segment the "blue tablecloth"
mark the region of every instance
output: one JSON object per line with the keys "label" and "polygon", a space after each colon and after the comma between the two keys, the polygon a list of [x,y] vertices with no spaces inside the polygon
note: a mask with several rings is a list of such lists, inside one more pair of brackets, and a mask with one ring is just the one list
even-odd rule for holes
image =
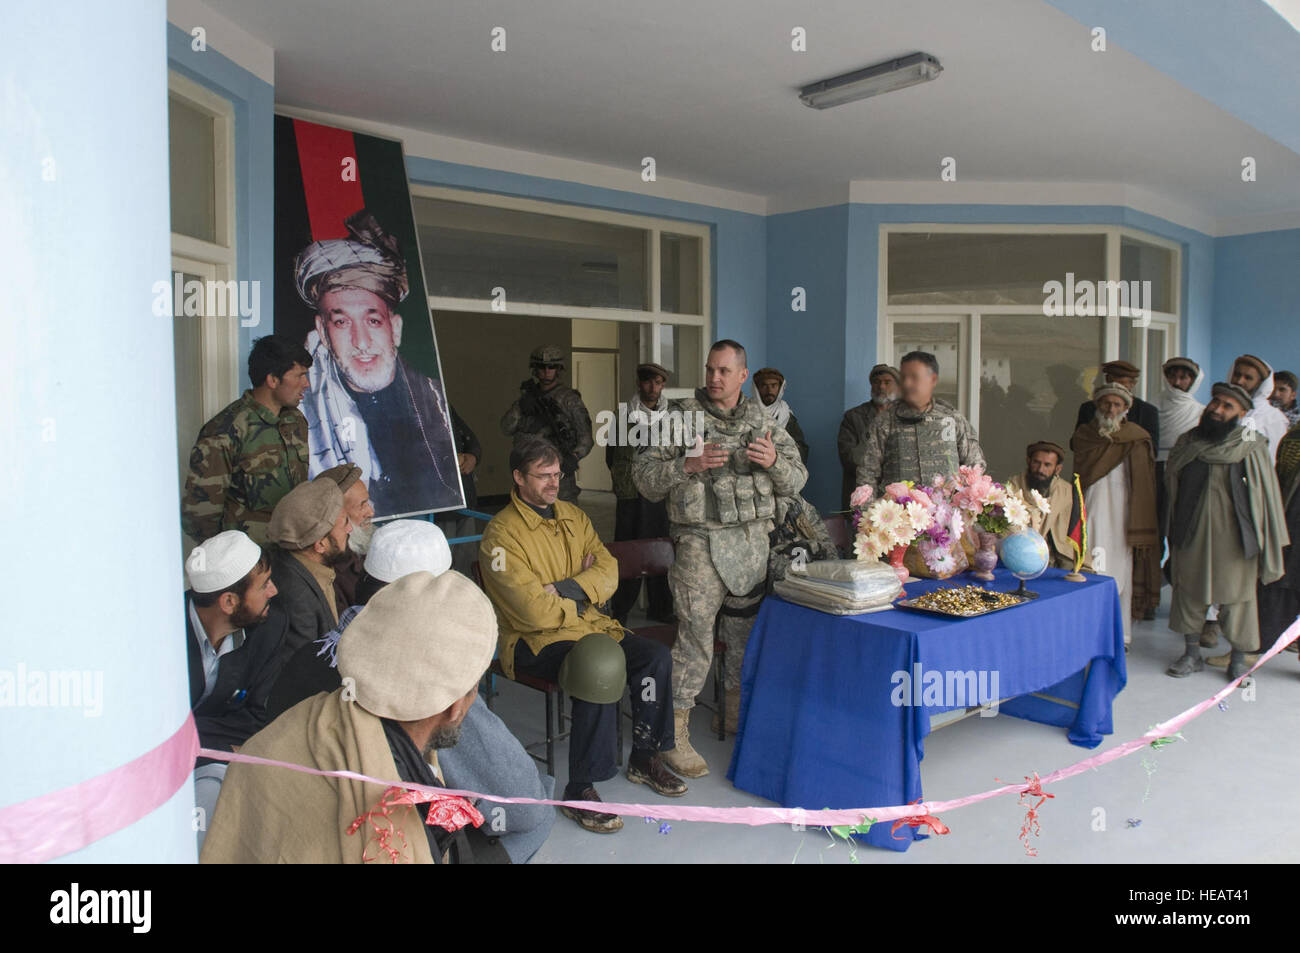
{"label": "blue tablecloth", "polygon": [[[768,596],[756,618],[745,652],[739,727],[728,776],[737,787],[789,807],[842,809],[910,803],[922,797],[920,766],[932,715],[980,703],[951,691],[942,698],[906,693],[902,673],[926,686],[926,672],[944,672],[944,688],[965,686],[945,673],[973,672],[1005,699],[998,712],[1067,728],[1070,742],[1092,749],[1112,730],[1111,702],[1126,683],[1123,624],[1116,585],[1110,577],[1087,574],[1085,583],[1066,582],[1061,570],[1050,570],[1027,586],[1041,595],[1034,602],[971,619],[955,620],[899,609],[853,616],[834,616]],[[880,823],[864,836],[869,844],[904,851],[919,833],[905,826],[892,838],[889,824]],[[905,585],[908,598],[937,588],[974,582],[966,573],[948,581],[925,580]],[[1019,584],[1004,568],[987,587],[1008,592]],[[945,799],[973,791],[938,792]]]}

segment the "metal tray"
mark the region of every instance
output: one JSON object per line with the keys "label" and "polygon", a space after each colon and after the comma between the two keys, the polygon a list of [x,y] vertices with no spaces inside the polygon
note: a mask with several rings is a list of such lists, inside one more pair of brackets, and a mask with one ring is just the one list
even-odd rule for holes
{"label": "metal tray", "polygon": [[[992,607],[982,612],[976,612],[967,614],[951,612],[939,609],[914,605],[915,598],[893,602],[894,607],[907,609],[911,611],[928,614],[950,619],[964,619],[977,618],[994,612],[1017,607],[1034,601],[1030,598],[1021,598],[1016,604]],[[998,593],[1002,595],[1015,595],[1015,591],[1008,593]]]}

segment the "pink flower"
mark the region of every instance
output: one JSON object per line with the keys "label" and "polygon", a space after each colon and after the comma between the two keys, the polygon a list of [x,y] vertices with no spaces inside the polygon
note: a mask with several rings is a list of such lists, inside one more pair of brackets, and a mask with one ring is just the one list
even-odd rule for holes
{"label": "pink flower", "polygon": [[864,506],[871,501],[873,494],[873,488],[869,485],[864,485],[856,488],[851,495],[849,503],[851,507],[855,507]]}
{"label": "pink flower", "polygon": [[906,483],[900,482],[896,482],[886,486],[884,492],[887,497],[897,502],[903,502],[911,498],[911,489]]}

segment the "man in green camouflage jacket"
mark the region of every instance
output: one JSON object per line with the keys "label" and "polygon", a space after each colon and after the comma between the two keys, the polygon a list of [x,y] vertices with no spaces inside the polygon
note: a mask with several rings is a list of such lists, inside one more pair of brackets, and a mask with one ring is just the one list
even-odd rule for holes
{"label": "man in green camouflage jacket", "polygon": [[937,359],[927,352],[912,351],[900,360],[901,397],[876,416],[865,440],[858,448],[856,484],[871,486],[877,499],[885,486],[891,483],[910,480],[919,484],[931,482],[934,476],[954,476],[961,465],[986,465],[974,428],[953,406],[933,397],[939,371]]}
{"label": "man in green camouflage jacket", "polygon": [[530,355],[531,377],[520,385],[521,392],[501,420],[501,431],[517,440],[523,435],[532,434],[545,438],[560,450],[562,475],[558,498],[567,502],[576,502],[580,489],[575,479],[579,462],[590,453],[594,445],[590,415],[579,392],[560,382],[559,375],[565,368],[563,351],[557,344],[537,347]]}
{"label": "man in green camouflage jacket", "polygon": [[727,708],[739,709],[739,674],[748,635],[763,595],[768,565],[769,535],[774,525],[777,497],[796,494],[807,481],[807,472],[792,437],[772,420],[759,400],[745,397],[740,388],[748,377],[746,350],[734,340],[721,340],[710,348],[705,371],[706,386],[675,405],[694,431],[694,440],[647,446],[637,457],[632,473],[639,492],[650,500],[668,499],[668,517],[676,555],[668,578],[680,625],[672,656],[675,748],[661,755],[677,774],[695,778],[709,773],[707,765],[689,741],[689,717],[712,662],[715,622],[726,647]]}
{"label": "man in green camouflage jacket", "polygon": [[276,503],[296,485],[308,479],[307,421],[297,407],[309,385],[307,371],[313,361],[303,346],[273,334],[256,341],[249,356],[249,374],[253,387],[207,422],[200,431],[190,457],[189,470],[182,499],[182,528],[195,542],[202,542],[226,530],[241,530],[259,544],[265,544],[267,526]]}

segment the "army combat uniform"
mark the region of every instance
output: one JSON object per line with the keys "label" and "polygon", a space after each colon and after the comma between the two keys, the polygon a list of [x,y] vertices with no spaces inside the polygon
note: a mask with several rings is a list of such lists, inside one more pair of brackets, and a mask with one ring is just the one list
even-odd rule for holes
{"label": "army combat uniform", "polygon": [[874,492],[873,498],[879,498],[883,487],[891,483],[910,480],[920,484],[931,482],[934,476],[956,476],[959,465],[984,466],[985,459],[974,429],[958,411],[946,402],[934,399],[925,411],[917,411],[899,399],[878,414],[858,451],[856,485],[871,485]]}
{"label": "army combat uniform", "polygon": [[251,389],[203,425],[191,453],[182,504],[182,527],[186,534],[199,543],[227,530],[241,530],[261,545],[266,543],[267,526],[276,503],[294,487],[307,479],[309,455],[306,417],[296,407],[283,407],[278,417],[253,398]]}
{"label": "army combat uniform", "polygon": [[[701,388],[692,397],[681,400],[676,408],[691,420],[704,419],[703,442],[720,444],[731,452],[728,465],[689,475],[684,469],[686,446],[650,446],[639,452],[632,472],[639,492],[650,500],[668,499],[668,517],[676,554],[668,579],[680,624],[673,652],[673,689],[675,709],[691,709],[704,685],[712,659],[715,623],[721,612],[720,634],[727,646],[727,689],[738,699],[741,665],[748,635],[763,595],[768,568],[769,534],[774,525],[777,497],[797,494],[809,475],[788,432],[773,422],[760,401],[741,394],[737,405],[727,412],[716,407]],[[767,470],[749,462],[745,446],[769,431],[777,453],[777,460]]]}
{"label": "army combat uniform", "polygon": [[[590,453],[594,445],[590,415],[578,391],[558,382],[550,391],[541,391],[534,378],[522,383],[520,397],[516,399],[501,420],[501,429],[505,435],[515,437],[522,434],[538,435],[548,440],[561,451],[562,476],[557,498],[570,502],[576,501],[580,491],[575,478],[579,461]],[[535,367],[542,363],[563,366],[562,353],[558,347],[551,345],[536,349],[530,356],[530,365]]]}

